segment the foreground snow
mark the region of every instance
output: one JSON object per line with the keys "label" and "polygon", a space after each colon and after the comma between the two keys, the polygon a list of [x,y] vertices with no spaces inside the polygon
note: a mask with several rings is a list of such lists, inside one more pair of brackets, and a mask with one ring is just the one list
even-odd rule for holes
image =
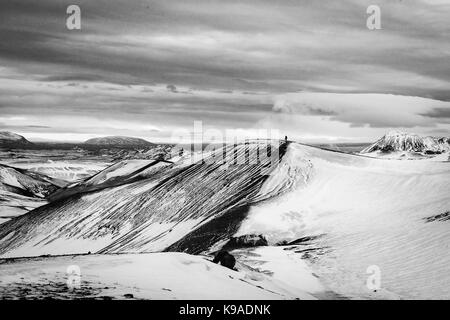
{"label": "foreground snow", "polygon": [[[141,299],[199,299],[203,300],[214,299],[315,299],[315,295],[323,295],[323,288],[300,259],[289,257],[288,253],[279,247],[276,248],[262,248],[253,250],[251,255],[258,263],[259,271],[244,263],[238,263],[238,271],[234,271],[210,262],[206,257],[189,255],[182,253],[164,253],[117,255],[93,255],[22,259],[0,263],[0,298],[14,298],[41,299],[50,297],[59,299],[90,298],[98,299],[109,298],[122,299],[126,298]],[[71,266],[77,266],[81,272],[81,286],[71,291],[67,285],[69,278],[74,279],[70,272],[75,269],[75,277],[78,271]]]}

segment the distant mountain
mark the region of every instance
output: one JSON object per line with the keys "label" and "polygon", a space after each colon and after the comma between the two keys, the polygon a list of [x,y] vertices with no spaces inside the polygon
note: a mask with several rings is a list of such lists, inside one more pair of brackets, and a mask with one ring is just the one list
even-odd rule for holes
{"label": "distant mountain", "polygon": [[140,138],[129,137],[123,136],[108,136],[104,137],[94,138],[88,140],[83,143],[87,145],[110,146],[153,146],[154,144],[150,142]]}
{"label": "distant mountain", "polygon": [[428,155],[439,154],[450,150],[449,138],[443,137],[432,137],[430,136],[424,137],[414,134],[398,131],[391,131],[385,135],[374,143],[361,151],[362,154],[377,152],[381,153],[402,152],[406,152],[428,154]]}
{"label": "distant mountain", "polygon": [[33,144],[22,136],[8,131],[0,131],[0,146],[6,146],[10,147],[19,146],[31,145]]}

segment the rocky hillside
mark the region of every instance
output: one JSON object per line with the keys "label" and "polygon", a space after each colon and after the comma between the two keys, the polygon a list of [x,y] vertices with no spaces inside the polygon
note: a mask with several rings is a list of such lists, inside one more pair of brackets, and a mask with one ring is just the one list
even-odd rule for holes
{"label": "rocky hillside", "polygon": [[8,131],[0,131],[0,147],[19,147],[32,145],[33,144],[22,136]]}

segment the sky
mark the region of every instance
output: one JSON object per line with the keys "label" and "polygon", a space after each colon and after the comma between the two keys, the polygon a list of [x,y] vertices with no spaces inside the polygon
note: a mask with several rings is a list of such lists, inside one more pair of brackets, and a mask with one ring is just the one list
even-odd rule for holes
{"label": "sky", "polygon": [[[81,141],[94,137],[110,135],[134,136],[157,142],[171,142],[182,132],[192,132],[196,123],[201,123],[204,131],[215,129],[225,135],[226,130],[239,129],[240,135],[254,137],[264,131],[306,142],[370,142],[393,128],[425,135],[450,136],[450,0],[344,0],[340,1],[284,0],[237,1],[189,0],[152,1],[144,0],[1,0],[0,8],[0,129],[19,133],[31,140]],[[381,10],[381,30],[369,30],[366,25],[368,5],[377,4]],[[67,30],[67,6],[77,4],[81,10],[81,30]]]}

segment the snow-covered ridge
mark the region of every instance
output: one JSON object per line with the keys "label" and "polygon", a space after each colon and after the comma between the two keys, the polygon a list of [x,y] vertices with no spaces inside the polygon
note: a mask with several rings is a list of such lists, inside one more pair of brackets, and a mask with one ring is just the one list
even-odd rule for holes
{"label": "snow-covered ridge", "polygon": [[69,197],[75,194],[79,194],[101,190],[107,188],[115,187],[144,179],[149,176],[155,178],[157,174],[161,174],[164,170],[174,164],[164,160],[144,160],[138,159],[136,160],[122,160],[117,162],[92,176],[81,181],[72,183],[63,188],[60,189],[51,195],[50,200],[53,201]]}
{"label": "snow-covered ridge", "polygon": [[[27,215],[8,222],[0,228],[0,252],[6,256],[34,256],[44,254],[84,253],[88,251],[105,253],[114,252],[144,252],[169,250],[176,251],[201,252],[219,240],[225,239],[236,230],[252,203],[266,199],[268,194],[279,193],[287,188],[268,188],[266,193],[261,194],[262,186],[276,166],[271,166],[273,160],[269,157],[262,157],[258,163],[246,165],[243,159],[249,154],[255,155],[266,150],[267,142],[227,146],[225,161],[209,161],[205,163],[201,160],[191,164],[170,164],[160,167],[161,162],[153,161],[128,161],[112,166],[80,185],[89,188],[87,194],[82,190],[37,209]],[[283,158],[285,146],[276,141],[273,147],[279,149],[279,157]],[[291,185],[279,178],[280,185]]]}
{"label": "snow-covered ridge", "polygon": [[[295,249],[302,258],[310,260],[314,271],[325,286],[334,292],[352,298],[371,298],[375,299],[396,298],[450,299],[450,285],[450,275],[447,271],[450,260],[448,245],[450,238],[448,220],[433,218],[444,216],[449,211],[450,197],[450,166],[449,162],[413,161],[397,161],[385,159],[375,159],[312,148],[293,143],[288,148],[287,154],[291,157],[290,166],[309,160],[311,165],[307,175],[293,188],[281,195],[252,206],[247,216],[235,236],[250,234],[263,234],[270,244],[289,242],[306,237],[313,238],[308,245],[301,244]],[[365,286],[368,275],[365,270],[372,265],[379,266],[382,276],[382,287],[375,293]]]}

